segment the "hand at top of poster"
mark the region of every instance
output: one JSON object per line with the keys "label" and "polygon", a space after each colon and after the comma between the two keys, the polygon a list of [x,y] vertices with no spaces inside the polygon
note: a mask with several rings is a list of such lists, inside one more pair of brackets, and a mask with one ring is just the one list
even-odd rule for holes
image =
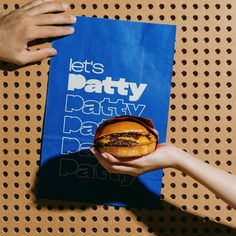
{"label": "hand at top of poster", "polygon": [[170,168],[174,168],[178,170],[187,174],[202,184],[214,193],[231,206],[236,209],[236,176],[208,164],[196,158],[176,147],[172,145],[166,144],[160,144],[154,152],[145,156],[138,158],[126,160],[117,158],[108,153],[100,153],[92,147],[90,151],[94,154],[101,165],[110,172],[113,173],[129,174],[135,176],[151,171],[158,169]]}
{"label": "hand at top of poster", "polygon": [[77,18],[65,13],[69,6],[65,3],[60,2],[56,2],[53,0],[35,0],[7,14],[0,13],[0,58],[1,60],[21,65],[43,60],[44,59],[56,55],[57,51],[54,49],[49,47],[45,47],[39,50],[30,51],[28,47],[28,43],[36,39],[45,38],[58,37],[68,35],[74,33],[74,28],[66,25],[75,23]]}

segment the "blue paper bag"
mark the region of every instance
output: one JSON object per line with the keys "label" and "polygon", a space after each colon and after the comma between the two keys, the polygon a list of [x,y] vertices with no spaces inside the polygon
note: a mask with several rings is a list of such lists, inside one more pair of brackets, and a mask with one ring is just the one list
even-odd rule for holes
{"label": "blue paper bag", "polygon": [[44,125],[38,191],[38,198],[49,198],[123,206],[156,207],[161,193],[162,177],[162,170],[153,171],[135,178],[129,175],[111,174],[101,167],[89,150],[93,143],[94,134],[99,124],[109,118],[122,115],[132,115],[145,117],[152,120],[159,133],[159,142],[165,142],[168,119],[168,113],[171,83],[175,36],[176,27],[172,25],[145,23],[81,17],[77,17],[74,34],[54,41],[52,46],[58,50],[58,55],[51,60]]}

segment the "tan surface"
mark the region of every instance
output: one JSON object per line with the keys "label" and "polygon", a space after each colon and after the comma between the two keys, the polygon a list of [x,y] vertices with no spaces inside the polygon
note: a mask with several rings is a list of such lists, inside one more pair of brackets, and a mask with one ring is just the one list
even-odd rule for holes
{"label": "tan surface", "polygon": [[[0,169],[1,173],[0,182],[0,235],[134,235],[236,235],[236,213],[202,186],[183,174],[173,170],[165,171],[162,197],[164,201],[161,210],[132,209],[81,204],[76,202],[67,202],[47,200],[36,202],[34,193],[40,155],[40,146],[47,85],[47,74],[49,67],[45,60],[42,64],[9,71],[9,66],[1,62],[0,81],[0,95],[1,99],[0,114]],[[234,148],[236,144],[235,130],[236,118],[235,110],[236,37],[236,4],[235,0],[222,1],[218,0],[172,1],[147,0],[143,1],[132,0],[89,1],[68,1],[71,5],[71,12],[80,15],[127,19],[138,21],[169,23],[177,24],[177,32],[175,62],[169,119],[168,141],[173,143],[211,164],[236,174],[236,161]],[[1,1],[0,5],[1,11],[11,10],[27,1]]]}

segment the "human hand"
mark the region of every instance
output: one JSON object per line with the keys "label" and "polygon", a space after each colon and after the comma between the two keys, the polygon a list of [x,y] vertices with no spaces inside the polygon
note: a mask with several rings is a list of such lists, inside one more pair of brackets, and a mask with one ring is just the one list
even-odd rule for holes
{"label": "human hand", "polygon": [[0,17],[0,60],[6,61],[20,65],[22,65],[42,60],[49,57],[57,55],[57,51],[53,48],[47,47],[38,50],[30,51],[28,48],[28,43],[36,39],[43,38],[59,37],[71,34],[74,32],[73,27],[63,25],[75,23],[76,17],[70,15],[65,13],[65,10],[69,7],[67,3],[57,2],[53,0],[35,0],[5,15],[1,14]]}
{"label": "human hand", "polygon": [[177,167],[177,156],[181,155],[185,152],[177,148],[172,145],[166,144],[159,144],[154,152],[142,157],[126,159],[120,159],[115,157],[108,153],[100,153],[94,148],[90,148],[91,152],[95,155],[98,161],[108,172],[113,173],[127,174],[135,176],[158,169],[168,168],[169,167],[173,167],[173,168]]}

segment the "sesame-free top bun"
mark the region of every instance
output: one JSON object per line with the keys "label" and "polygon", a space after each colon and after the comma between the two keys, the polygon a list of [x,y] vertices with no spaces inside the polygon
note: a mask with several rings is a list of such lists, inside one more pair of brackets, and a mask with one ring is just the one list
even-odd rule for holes
{"label": "sesame-free top bun", "polygon": [[101,152],[106,152],[111,154],[116,157],[121,158],[130,158],[143,156],[153,152],[156,148],[158,141],[158,133],[155,129],[151,121],[147,119],[139,117],[131,116],[123,116],[110,119],[104,122],[97,130],[94,141],[94,145],[97,150]]}
{"label": "sesame-free top bun", "polygon": [[118,121],[120,122],[111,123],[105,126],[104,127],[101,131],[101,132],[98,137],[99,137],[111,134],[118,133],[126,133],[131,132],[144,133],[146,134],[150,132],[142,125],[136,122],[132,121]]}

